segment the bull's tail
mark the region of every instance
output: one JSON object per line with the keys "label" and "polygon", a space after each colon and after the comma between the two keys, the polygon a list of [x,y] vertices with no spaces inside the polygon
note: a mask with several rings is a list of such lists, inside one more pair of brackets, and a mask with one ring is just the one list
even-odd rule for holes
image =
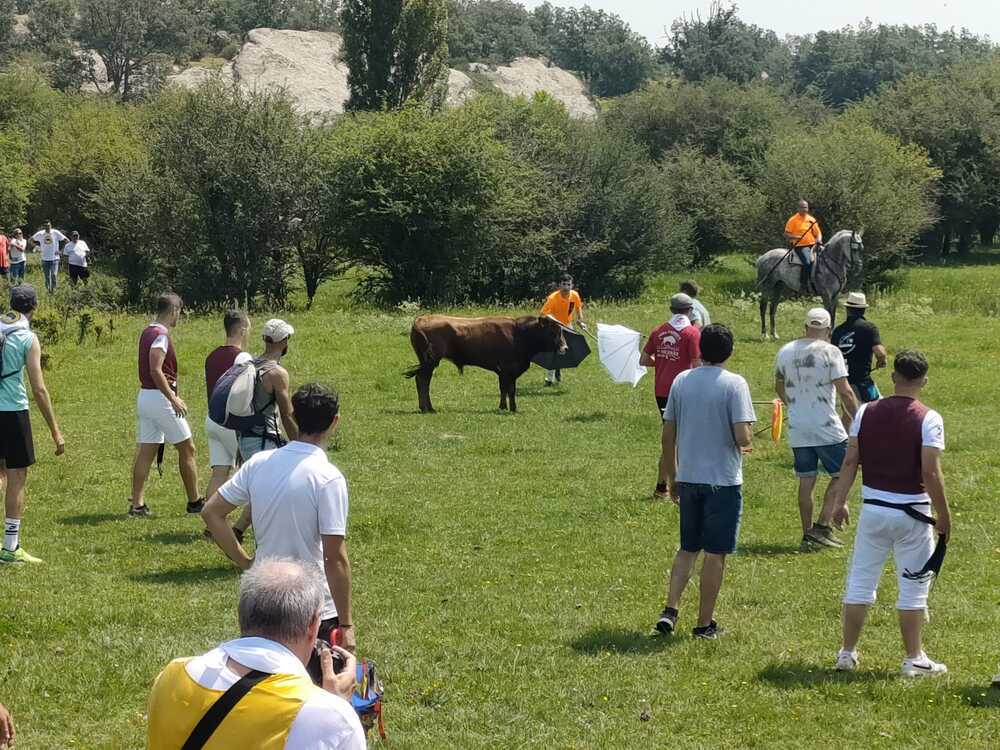
{"label": "bull's tail", "polygon": [[403,371],[403,375],[405,378],[412,379],[423,370],[423,366],[419,364],[414,366]]}

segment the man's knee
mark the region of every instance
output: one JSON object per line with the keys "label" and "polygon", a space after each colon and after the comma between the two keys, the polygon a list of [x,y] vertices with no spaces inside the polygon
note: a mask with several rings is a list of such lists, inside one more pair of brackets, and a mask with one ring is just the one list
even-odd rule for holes
{"label": "man's knee", "polygon": [[175,444],[175,447],[182,458],[193,458],[195,455],[195,447],[193,439],[189,438],[179,443]]}

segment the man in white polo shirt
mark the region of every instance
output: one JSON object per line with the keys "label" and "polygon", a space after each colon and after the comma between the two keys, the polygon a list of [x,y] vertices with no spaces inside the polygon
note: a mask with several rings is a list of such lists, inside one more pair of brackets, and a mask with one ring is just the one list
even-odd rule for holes
{"label": "man in white polo shirt", "polygon": [[258,452],[243,464],[236,474],[209,499],[202,513],[206,526],[221,549],[244,571],[255,562],[244,552],[226,518],[239,507],[250,505],[259,558],[288,558],[315,564],[325,575],[328,589],[322,611],[320,638],[327,640],[334,629],[341,628],[344,647],[353,651],[355,646],[351,606],[352,590],[350,567],[345,540],[348,510],[347,482],[341,472],[328,460],[325,450],[339,420],[339,396],[324,386],[315,383],[302,386],[292,397],[293,414],[299,430],[298,437],[281,448]]}
{"label": "man in white polo shirt", "polygon": [[43,228],[32,236],[33,243],[40,248],[46,290],[50,293],[56,291],[60,249],[63,243],[67,241],[67,237],[57,229],[53,229],[51,221],[46,221]]}

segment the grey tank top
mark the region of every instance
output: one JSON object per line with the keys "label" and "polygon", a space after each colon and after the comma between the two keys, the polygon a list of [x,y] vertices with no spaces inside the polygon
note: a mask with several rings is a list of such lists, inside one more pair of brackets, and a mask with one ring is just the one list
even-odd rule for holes
{"label": "grey tank top", "polygon": [[258,378],[254,394],[253,403],[255,412],[264,415],[265,421],[264,426],[254,429],[252,434],[262,436],[280,436],[276,401],[273,393],[267,393],[263,383],[263,377],[278,366],[277,361],[260,358],[254,358],[253,363],[258,373]]}

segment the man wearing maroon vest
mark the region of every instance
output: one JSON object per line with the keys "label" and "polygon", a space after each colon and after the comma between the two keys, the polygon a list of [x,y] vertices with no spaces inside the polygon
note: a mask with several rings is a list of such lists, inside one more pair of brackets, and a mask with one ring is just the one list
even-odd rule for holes
{"label": "man wearing maroon vest", "polygon": [[[945,443],[942,417],[917,400],[927,381],[928,362],[922,353],[907,350],[896,355],[892,377],[895,388],[895,396],[860,406],[851,427],[848,450],[835,491],[835,523],[839,526],[849,520],[847,499],[860,464],[862,472],[862,506],[843,603],[843,641],[835,668],[845,672],[857,668],[858,658],[856,648],[869,606],[875,602],[878,583],[890,551],[894,555],[898,582],[897,607],[906,656],[902,664],[903,676],[925,676],[948,672],[945,665],[930,660],[922,649],[921,630],[926,617],[927,600],[933,574],[927,571],[935,548],[934,529],[944,542],[950,537],[951,525],[940,460]],[[929,516],[933,505],[936,519]]]}
{"label": "man wearing maroon vest", "polygon": [[177,447],[180,471],[187,497],[187,513],[199,514],[205,502],[197,494],[197,471],[192,433],[186,419],[187,407],[177,394],[177,360],[170,332],[178,323],[183,302],[176,294],[168,293],[157,298],[157,319],[144,329],[139,338],[138,370],[140,389],[137,401],[138,429],[138,449],[133,468],[129,516],[149,517],[150,511],[143,498],[144,485],[161,444],[168,442]]}

